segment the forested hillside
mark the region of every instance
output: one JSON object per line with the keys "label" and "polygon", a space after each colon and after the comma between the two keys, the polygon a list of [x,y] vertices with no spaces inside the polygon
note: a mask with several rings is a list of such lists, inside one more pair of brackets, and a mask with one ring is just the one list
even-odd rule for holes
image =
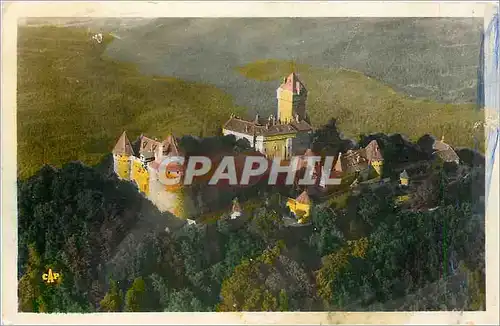
{"label": "forested hillside", "polygon": [[[409,200],[402,204],[398,200],[400,192],[396,182],[362,190],[357,194],[352,193],[343,200],[312,206],[312,225],[286,228],[282,219],[283,204],[278,194],[264,193],[258,205],[245,209],[246,218],[241,220],[220,219],[213,223],[193,225],[162,231],[174,218],[160,213],[129,184],[116,179],[104,166],[93,168],[72,162],[59,170],[46,166],[34,176],[19,183],[19,308],[23,311],[48,312],[139,311],[288,311],[403,309],[484,309],[484,165],[469,158],[466,151],[461,153],[463,163],[458,166],[425,164],[420,167],[423,179],[410,185]],[[377,135],[386,150],[395,153],[388,164],[396,168],[401,153],[408,153],[408,159],[425,158],[425,153],[418,145],[394,136]],[[45,285],[40,277],[49,266],[61,273],[62,278],[57,285]],[[134,232],[138,222],[144,219],[158,221],[148,234],[140,236]],[[316,146],[323,147],[327,144],[341,144],[334,139],[321,143],[316,137]]]}

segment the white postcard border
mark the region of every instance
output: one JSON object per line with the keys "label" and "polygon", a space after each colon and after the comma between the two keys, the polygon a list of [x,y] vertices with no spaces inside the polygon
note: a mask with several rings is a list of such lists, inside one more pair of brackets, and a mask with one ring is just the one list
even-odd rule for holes
{"label": "white postcard border", "polygon": [[[11,324],[178,324],[333,324],[497,324],[499,320],[499,279],[499,236],[499,205],[497,200],[499,192],[499,152],[497,148],[494,160],[490,193],[486,211],[486,230],[487,310],[483,312],[389,312],[351,313],[336,312],[216,313],[106,313],[84,314],[34,314],[17,312],[17,252],[17,222],[16,211],[17,178],[16,137],[17,133],[16,112],[17,22],[24,17],[313,17],[484,17],[486,29],[496,10],[494,1],[468,2],[364,2],[274,1],[256,2],[252,1],[152,2],[115,1],[101,2],[74,2],[64,1],[2,3],[2,31],[1,152],[2,282],[2,323]],[[494,108],[495,113],[498,117],[498,108]],[[497,119],[494,128],[499,128]]]}

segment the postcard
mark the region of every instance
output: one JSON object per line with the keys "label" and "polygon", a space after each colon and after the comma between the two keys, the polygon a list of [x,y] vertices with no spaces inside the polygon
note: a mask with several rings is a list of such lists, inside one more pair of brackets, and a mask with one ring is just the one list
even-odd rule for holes
{"label": "postcard", "polygon": [[498,324],[498,213],[499,15],[498,2],[216,2],[61,2],[9,2],[2,7],[2,178],[2,322],[6,324],[32,323],[175,324]]}

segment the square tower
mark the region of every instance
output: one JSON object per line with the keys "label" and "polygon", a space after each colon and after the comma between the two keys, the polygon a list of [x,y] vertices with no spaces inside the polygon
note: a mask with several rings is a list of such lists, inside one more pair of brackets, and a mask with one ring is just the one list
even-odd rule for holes
{"label": "square tower", "polygon": [[300,81],[295,73],[291,73],[288,77],[284,78],[283,82],[277,90],[277,98],[278,102],[277,117],[282,123],[288,123],[295,120],[297,116],[301,120],[306,120],[306,110],[307,90],[301,81]]}

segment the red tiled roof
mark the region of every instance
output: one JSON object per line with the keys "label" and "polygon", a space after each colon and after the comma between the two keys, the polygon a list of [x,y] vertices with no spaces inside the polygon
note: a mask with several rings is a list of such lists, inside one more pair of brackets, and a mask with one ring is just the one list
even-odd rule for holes
{"label": "red tiled roof", "polygon": [[139,154],[141,154],[147,152],[153,152],[153,153],[158,150],[161,144],[159,141],[149,138],[141,134],[140,139],[140,145]]}
{"label": "red tiled roof", "polygon": [[298,169],[302,168],[306,168],[308,164],[308,157],[317,156],[319,156],[310,149],[307,149],[303,155],[298,157],[297,168]]}
{"label": "red tiled roof", "polygon": [[365,154],[366,158],[370,161],[382,161],[383,157],[379,146],[377,141],[376,140],[372,140],[365,148]]}
{"label": "red tiled roof", "polygon": [[343,171],[350,173],[363,170],[367,168],[369,164],[367,158],[366,160],[365,154],[363,149],[359,150],[350,150],[346,153],[341,156],[341,166]]}
{"label": "red tiled roof", "polygon": [[456,152],[450,147],[448,149],[436,151],[433,154],[441,159],[446,162],[459,162],[460,159]]}
{"label": "red tiled roof", "polygon": [[[140,135],[140,143],[139,154],[148,153],[155,153],[157,157],[168,155],[172,155],[174,156],[181,155],[181,151],[178,146],[177,142],[174,136],[170,135],[164,140],[161,142],[155,139],[153,139],[143,135]],[[159,153],[162,148],[163,153]]]}
{"label": "red tiled roof", "polygon": [[[212,166],[211,170],[206,174],[202,176],[198,176],[194,177],[193,182],[196,183],[207,183],[212,177],[223,158],[224,157],[230,156],[234,157],[236,175],[238,183],[240,182],[242,175],[245,163],[246,157],[250,156],[254,156],[265,157],[262,153],[255,151],[249,151],[244,153],[211,153],[210,158],[212,162]],[[230,185],[228,179],[223,179],[218,181],[218,182],[215,186],[222,187],[235,187],[234,185]],[[249,185],[253,185],[262,179],[265,175],[259,176],[251,176],[249,181]],[[248,185],[243,185],[240,187],[245,187]]]}
{"label": "red tiled roof", "polygon": [[267,136],[283,134],[295,134],[298,130],[291,124],[281,124],[277,123],[272,125],[263,125],[255,123],[255,121],[249,121],[236,117],[232,117],[224,124],[223,128],[229,130],[240,133],[248,135],[263,136]]}
{"label": "red tiled roof", "polygon": [[299,121],[293,121],[286,124],[282,123],[268,124],[259,124],[254,121],[250,121],[235,117],[231,117],[224,125],[223,128],[229,130],[249,135],[262,136],[267,136],[283,134],[293,134],[299,132],[304,132],[311,131],[312,127],[307,122],[303,120]]}
{"label": "red tiled roof", "polygon": [[433,144],[433,150],[438,151],[442,151],[450,149],[451,147],[450,145],[444,142],[444,137],[442,137],[441,140],[435,140]]}

